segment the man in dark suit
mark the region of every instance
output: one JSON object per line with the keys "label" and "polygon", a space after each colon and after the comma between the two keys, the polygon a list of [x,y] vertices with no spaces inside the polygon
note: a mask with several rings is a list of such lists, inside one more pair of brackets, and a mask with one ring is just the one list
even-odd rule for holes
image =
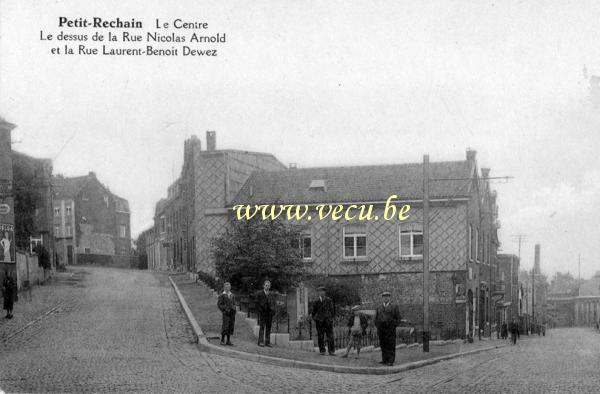
{"label": "man in dark suit", "polygon": [[391,293],[385,290],[382,294],[383,302],[376,309],[375,319],[374,319],[377,330],[382,356],[382,360],[380,363],[390,366],[392,366],[395,360],[396,348],[396,327],[399,325],[401,318],[399,311],[398,305],[390,302]]}
{"label": "man in dark suit", "polygon": [[256,293],[255,297],[257,309],[259,317],[259,331],[258,346],[264,346],[271,347],[270,342],[270,335],[272,323],[272,319],[275,312],[275,294],[270,291],[271,284],[270,281],[266,280],[263,285],[263,289]]}
{"label": "man in dark suit", "polygon": [[321,355],[325,355],[325,345],[324,336],[327,336],[327,348],[330,355],[335,355],[335,348],[333,334],[333,328],[334,308],[333,301],[325,295],[325,287],[321,286],[317,288],[319,296],[314,302],[311,313],[312,318],[315,322],[317,331],[319,350]]}
{"label": "man in dark suit", "polygon": [[233,346],[230,340],[230,336],[233,332],[234,328],[236,311],[235,306],[235,298],[231,290],[231,286],[229,282],[224,283],[224,291],[218,298],[217,306],[222,313],[221,345],[226,345]]}

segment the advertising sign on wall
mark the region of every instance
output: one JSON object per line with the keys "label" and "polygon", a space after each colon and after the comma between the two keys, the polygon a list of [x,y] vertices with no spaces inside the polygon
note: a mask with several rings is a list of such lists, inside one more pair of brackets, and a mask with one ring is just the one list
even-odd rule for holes
{"label": "advertising sign on wall", "polygon": [[0,262],[9,263],[15,263],[15,256],[14,233],[14,225],[10,224],[0,224]]}

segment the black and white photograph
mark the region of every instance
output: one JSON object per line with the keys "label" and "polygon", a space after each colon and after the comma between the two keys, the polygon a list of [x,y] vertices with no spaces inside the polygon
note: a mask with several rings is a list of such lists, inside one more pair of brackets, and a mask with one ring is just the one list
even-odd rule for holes
{"label": "black and white photograph", "polygon": [[0,0],[0,331],[0,393],[283,393],[596,393],[600,391],[600,5],[596,1],[316,0],[283,1],[149,0]]}

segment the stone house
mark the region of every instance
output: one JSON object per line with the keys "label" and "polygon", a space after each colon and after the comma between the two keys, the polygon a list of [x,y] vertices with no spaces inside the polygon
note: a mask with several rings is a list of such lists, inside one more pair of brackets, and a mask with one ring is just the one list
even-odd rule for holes
{"label": "stone house", "polygon": [[61,264],[97,264],[129,267],[131,250],[130,214],[128,201],[114,194],[98,180],[94,171],[87,175],[76,177],[66,177],[59,175],[53,178],[54,197],[53,210],[54,231],[57,245],[57,252]]}
{"label": "stone house", "polygon": [[[398,195],[397,205],[410,204],[410,217],[407,221],[379,220],[362,222],[342,220],[305,220],[297,222],[306,229],[299,246],[309,273],[342,278],[360,288],[363,302],[378,301],[382,290],[392,291],[392,297],[400,303],[403,316],[418,326],[423,322],[422,260],[423,184],[423,168],[421,163],[395,165],[291,169],[272,171],[257,171],[252,174],[229,205],[294,204],[305,204],[314,209],[319,204],[340,204],[345,206],[371,204],[375,215],[382,219],[386,202],[391,195]],[[491,191],[488,180],[489,169],[478,170],[474,151],[468,151],[465,161],[431,163],[430,169],[430,290],[429,294],[431,331],[433,337],[474,335],[480,327],[489,331],[494,322],[496,305],[491,301],[495,285],[497,240],[497,218],[496,195]],[[204,258],[202,268],[210,270],[211,261],[209,256]],[[222,212],[220,220],[225,221],[229,217]]]}
{"label": "stone house", "polygon": [[154,219],[156,241],[159,245],[158,262],[156,266],[165,269],[175,269],[195,273],[199,270],[214,274],[214,265],[210,260],[211,240],[225,230],[228,224],[228,207],[235,196],[251,174],[258,170],[280,170],[286,167],[272,155],[264,153],[243,151],[230,149],[218,150],[216,146],[216,133],[208,130],[206,134],[207,146],[206,150],[201,150],[201,142],[195,135],[184,142],[184,161],[181,174],[169,188],[167,198],[159,201],[156,206]]}

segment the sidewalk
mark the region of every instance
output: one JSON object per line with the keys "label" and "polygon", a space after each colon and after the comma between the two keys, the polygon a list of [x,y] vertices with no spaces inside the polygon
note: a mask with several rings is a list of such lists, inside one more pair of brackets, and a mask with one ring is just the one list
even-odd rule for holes
{"label": "sidewalk", "polygon": [[[74,290],[82,279],[85,274],[81,271],[74,276],[74,271],[68,270],[65,272],[57,272],[42,285],[35,285],[25,290],[20,290],[18,296],[18,301],[14,303],[13,319],[4,319],[5,313],[3,309],[0,317],[0,341],[6,341],[13,335],[24,328],[31,322],[41,317],[74,296]],[[0,296],[0,303],[4,300]]]}
{"label": "sidewalk", "polygon": [[[236,318],[235,331],[232,340],[234,347],[223,346],[225,351],[230,349],[247,353],[310,363],[314,363],[331,366],[367,368],[387,368],[380,365],[381,355],[379,348],[369,352],[361,352],[360,359],[355,359],[355,350],[352,350],[348,358],[343,358],[339,356],[322,356],[317,353],[275,346],[271,348],[257,346],[257,340],[247,323],[241,318]],[[216,300],[213,296],[212,291],[202,284],[191,281],[184,275],[178,275],[172,277],[195,319],[200,326],[210,344],[219,346],[219,335],[221,323],[221,314],[216,305]],[[485,349],[492,347],[506,345],[508,341],[496,340],[484,340],[470,344],[456,343],[450,343],[442,345],[430,346],[430,352],[424,353],[421,346],[414,346],[397,349],[395,365],[401,365],[448,356],[460,353]]]}

